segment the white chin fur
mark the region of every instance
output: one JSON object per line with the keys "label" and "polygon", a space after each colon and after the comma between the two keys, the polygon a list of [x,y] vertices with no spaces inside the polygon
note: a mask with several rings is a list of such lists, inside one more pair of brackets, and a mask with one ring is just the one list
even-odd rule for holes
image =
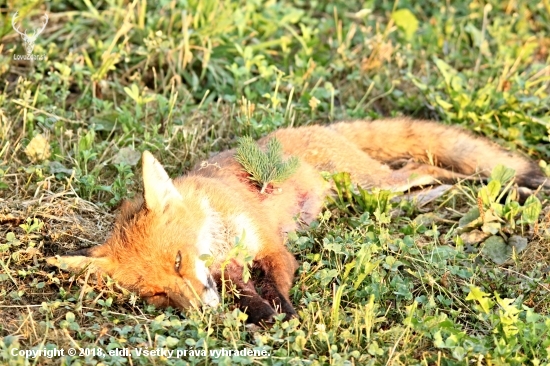
{"label": "white chin fur", "polygon": [[203,261],[197,258],[195,265],[196,276],[206,289],[201,296],[201,300],[204,305],[212,307],[216,307],[220,301],[219,295],[215,285],[210,276],[209,269],[205,265]]}
{"label": "white chin fur", "polygon": [[203,295],[201,301],[202,299],[203,304],[210,307],[214,307],[213,308],[218,306],[220,302],[220,299],[217,290],[209,288]]}

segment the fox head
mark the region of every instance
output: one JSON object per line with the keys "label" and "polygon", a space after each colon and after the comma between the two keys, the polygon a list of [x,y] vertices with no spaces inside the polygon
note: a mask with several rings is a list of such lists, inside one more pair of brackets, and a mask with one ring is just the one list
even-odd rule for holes
{"label": "fox head", "polygon": [[136,292],[150,303],[160,307],[172,306],[183,309],[202,304],[215,307],[220,301],[214,280],[201,255],[208,253],[209,242],[212,234],[208,233],[208,209],[196,194],[179,191],[162,166],[147,150],[142,157],[144,190],[143,198],[124,203],[110,238],[102,245],[81,250],[62,256],[48,258],[47,262],[61,268],[75,271],[87,267],[109,275],[121,285]]}

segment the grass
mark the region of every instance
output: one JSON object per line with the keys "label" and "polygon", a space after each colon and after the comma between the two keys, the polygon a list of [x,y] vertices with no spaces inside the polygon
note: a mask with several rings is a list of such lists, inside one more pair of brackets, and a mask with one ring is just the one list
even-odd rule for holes
{"label": "grass", "polygon": [[[240,135],[262,136],[280,127],[329,122],[344,118],[372,118],[403,115],[459,124],[506,147],[527,153],[549,172],[550,88],[550,1],[540,1],[312,1],[206,0],[170,1],[9,1],[0,7],[0,312],[0,359],[7,364],[295,364],[548,364],[550,360],[550,255],[550,213],[547,194],[539,193],[540,210],[523,208],[512,199],[501,205],[489,187],[461,183],[426,207],[405,202],[389,204],[384,192],[350,194],[345,177],[337,176],[340,193],[308,231],[292,234],[289,243],[301,264],[290,296],[301,320],[281,321],[265,331],[244,326],[244,315],[229,304],[218,310],[156,310],[108,279],[98,281],[86,273],[70,274],[46,267],[44,257],[104,241],[119,203],[140,191],[139,153],[146,148],[159,158],[174,177],[212,153],[236,145]],[[25,54],[20,37],[11,28],[11,15],[18,10],[25,30],[46,11],[50,19],[32,54],[47,55],[46,61],[15,61],[13,55]],[[514,235],[528,239],[527,248],[499,265],[471,231],[507,239]],[[84,355],[31,358],[11,355],[14,350],[57,350],[71,347]],[[269,352],[270,357],[236,356],[205,356],[210,350],[247,349]],[[146,347],[189,352],[179,358],[135,354]],[[133,351],[131,358],[115,351],[125,348]],[[488,212],[496,212],[500,220],[490,221]]]}

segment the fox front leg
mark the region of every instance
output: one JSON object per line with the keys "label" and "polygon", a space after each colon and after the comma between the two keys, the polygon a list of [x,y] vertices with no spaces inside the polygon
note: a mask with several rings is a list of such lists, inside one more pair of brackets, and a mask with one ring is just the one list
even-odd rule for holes
{"label": "fox front leg", "polygon": [[286,251],[268,255],[259,260],[254,262],[254,267],[261,269],[263,273],[263,277],[257,282],[257,286],[260,290],[262,297],[277,308],[286,315],[286,319],[298,316],[290,301],[289,294],[290,288],[292,287],[294,275],[298,265],[293,255],[285,250]]}
{"label": "fox front leg", "polygon": [[[232,260],[225,268],[223,278],[226,283],[220,285],[229,288],[233,285],[238,290],[237,301],[239,308],[245,312],[248,316],[247,322],[257,324],[273,322],[273,317],[276,313],[270,303],[261,297],[255,289],[254,283],[250,278],[246,283],[243,278],[243,266]],[[219,282],[222,282],[220,275]]]}

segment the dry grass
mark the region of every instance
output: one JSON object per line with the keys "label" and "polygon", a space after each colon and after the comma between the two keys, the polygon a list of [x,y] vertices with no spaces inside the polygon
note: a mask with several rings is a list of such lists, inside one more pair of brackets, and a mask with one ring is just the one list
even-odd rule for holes
{"label": "dry grass", "polygon": [[[47,266],[44,258],[104,242],[121,200],[140,193],[140,166],[116,164],[128,153],[154,152],[171,176],[178,176],[215,152],[235,146],[237,136],[250,135],[256,139],[277,128],[329,122],[343,118],[374,118],[403,115],[461,125],[508,148],[524,151],[534,159],[548,159],[550,148],[547,142],[550,98],[548,3],[532,0],[518,2],[429,0],[430,7],[411,0],[324,2],[194,0],[185,2],[122,1],[92,2],[54,0],[32,3],[10,0],[0,10],[0,87],[0,362],[31,363],[35,361],[3,358],[15,338],[21,347],[146,347],[177,348],[268,347],[275,363],[318,364],[370,363],[439,364],[452,359],[457,363],[525,363],[537,357],[548,363],[550,328],[546,324],[550,310],[550,211],[547,192],[539,192],[544,209],[537,227],[518,230],[531,241],[526,251],[499,267],[485,258],[476,243],[466,249],[457,244],[456,223],[475,205],[480,185],[465,183],[422,207],[404,203],[386,223],[372,215],[351,215],[344,209],[333,209],[331,218],[322,217],[312,229],[296,235],[290,244],[301,264],[291,296],[302,322],[278,322],[269,330],[251,331],[233,308],[185,312],[154,309],[108,279],[87,272],[69,273]],[[47,11],[51,18],[34,51],[49,56],[43,62],[14,61],[12,55],[22,53],[21,39],[8,24],[14,11],[19,11],[25,28]],[[496,293],[512,300],[521,313],[513,322],[521,331],[511,336],[502,329],[502,308],[495,304],[487,314],[470,296],[472,287],[480,288],[494,304]],[[181,361],[138,357],[105,360],[93,358],[40,360],[36,364],[81,363],[176,364]],[[365,273],[345,272],[350,263],[363,263]],[[524,304],[533,308],[538,318],[528,323]],[[210,364],[210,359],[183,359],[183,363]],[[262,364],[262,359],[244,358],[240,362]],[[216,361],[228,364],[240,361],[227,358]]]}

